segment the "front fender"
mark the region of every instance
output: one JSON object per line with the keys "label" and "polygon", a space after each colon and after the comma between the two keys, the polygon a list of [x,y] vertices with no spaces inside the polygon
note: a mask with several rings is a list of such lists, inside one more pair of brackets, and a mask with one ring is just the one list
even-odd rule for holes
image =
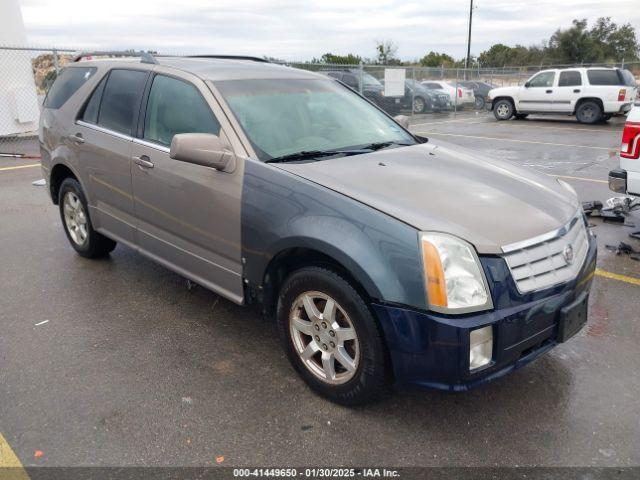
{"label": "front fender", "polygon": [[426,309],[426,305],[417,232],[415,228],[348,197],[271,165],[249,159],[245,166],[242,209],[242,250],[245,261],[245,277],[252,285],[261,285],[269,262],[279,253],[292,248],[304,248],[317,251],[332,258],[350,272],[373,299]]}

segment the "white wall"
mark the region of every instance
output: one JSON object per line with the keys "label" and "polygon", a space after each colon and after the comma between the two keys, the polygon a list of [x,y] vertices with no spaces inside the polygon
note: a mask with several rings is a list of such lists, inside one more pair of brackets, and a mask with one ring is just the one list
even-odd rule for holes
{"label": "white wall", "polygon": [[[26,51],[6,50],[0,50],[0,136],[33,131],[37,130],[39,109],[31,63],[32,54]],[[27,46],[27,38],[19,4],[19,0],[0,0],[0,46]]]}

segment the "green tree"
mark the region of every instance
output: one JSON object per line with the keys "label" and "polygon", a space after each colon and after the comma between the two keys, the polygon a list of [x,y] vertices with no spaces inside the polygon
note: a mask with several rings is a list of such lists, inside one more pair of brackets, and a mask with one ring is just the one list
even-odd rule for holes
{"label": "green tree", "polygon": [[359,64],[362,60],[361,56],[355,55],[350,53],[346,55],[336,55],[332,53],[326,53],[319,58],[321,59],[313,59],[312,63],[340,64]]}
{"label": "green tree", "polygon": [[387,40],[385,41],[376,41],[377,63],[385,65],[399,65],[402,63],[396,56],[398,48],[393,41]]}
{"label": "green tree", "polygon": [[590,35],[597,46],[599,61],[637,60],[640,49],[640,44],[637,39],[634,27],[628,23],[618,27],[618,25],[611,21],[611,17],[602,17],[597,19],[590,31]]}
{"label": "green tree", "polygon": [[443,65],[446,67],[451,67],[456,61],[448,54],[431,51],[421,58],[419,62],[421,66],[428,67],[439,67]]}

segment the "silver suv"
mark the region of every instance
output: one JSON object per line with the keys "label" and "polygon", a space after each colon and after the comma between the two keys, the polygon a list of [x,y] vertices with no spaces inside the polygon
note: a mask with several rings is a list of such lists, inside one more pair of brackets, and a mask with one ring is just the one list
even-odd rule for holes
{"label": "silver suv", "polygon": [[394,385],[410,384],[455,391],[466,390],[517,369],[575,334],[586,322],[588,296],[596,258],[595,240],[589,233],[575,192],[564,182],[444,144],[435,145],[409,131],[370,102],[335,79],[246,57],[179,58],[144,55],[136,57],[73,62],[63,70],[46,97],[40,131],[43,170],[71,246],[83,257],[107,256],[119,242],[238,304],[260,303],[266,316],[276,320],[285,352],[296,370],[312,388],[335,402],[354,404],[376,400]]}

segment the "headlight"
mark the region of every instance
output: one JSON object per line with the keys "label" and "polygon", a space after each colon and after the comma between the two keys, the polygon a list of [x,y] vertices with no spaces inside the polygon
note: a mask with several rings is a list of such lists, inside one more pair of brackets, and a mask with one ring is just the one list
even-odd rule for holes
{"label": "headlight", "polygon": [[454,236],[442,233],[432,233],[428,232],[420,234],[427,299],[431,309],[445,313],[462,313],[493,308],[492,302],[484,275],[474,248],[468,243]]}

